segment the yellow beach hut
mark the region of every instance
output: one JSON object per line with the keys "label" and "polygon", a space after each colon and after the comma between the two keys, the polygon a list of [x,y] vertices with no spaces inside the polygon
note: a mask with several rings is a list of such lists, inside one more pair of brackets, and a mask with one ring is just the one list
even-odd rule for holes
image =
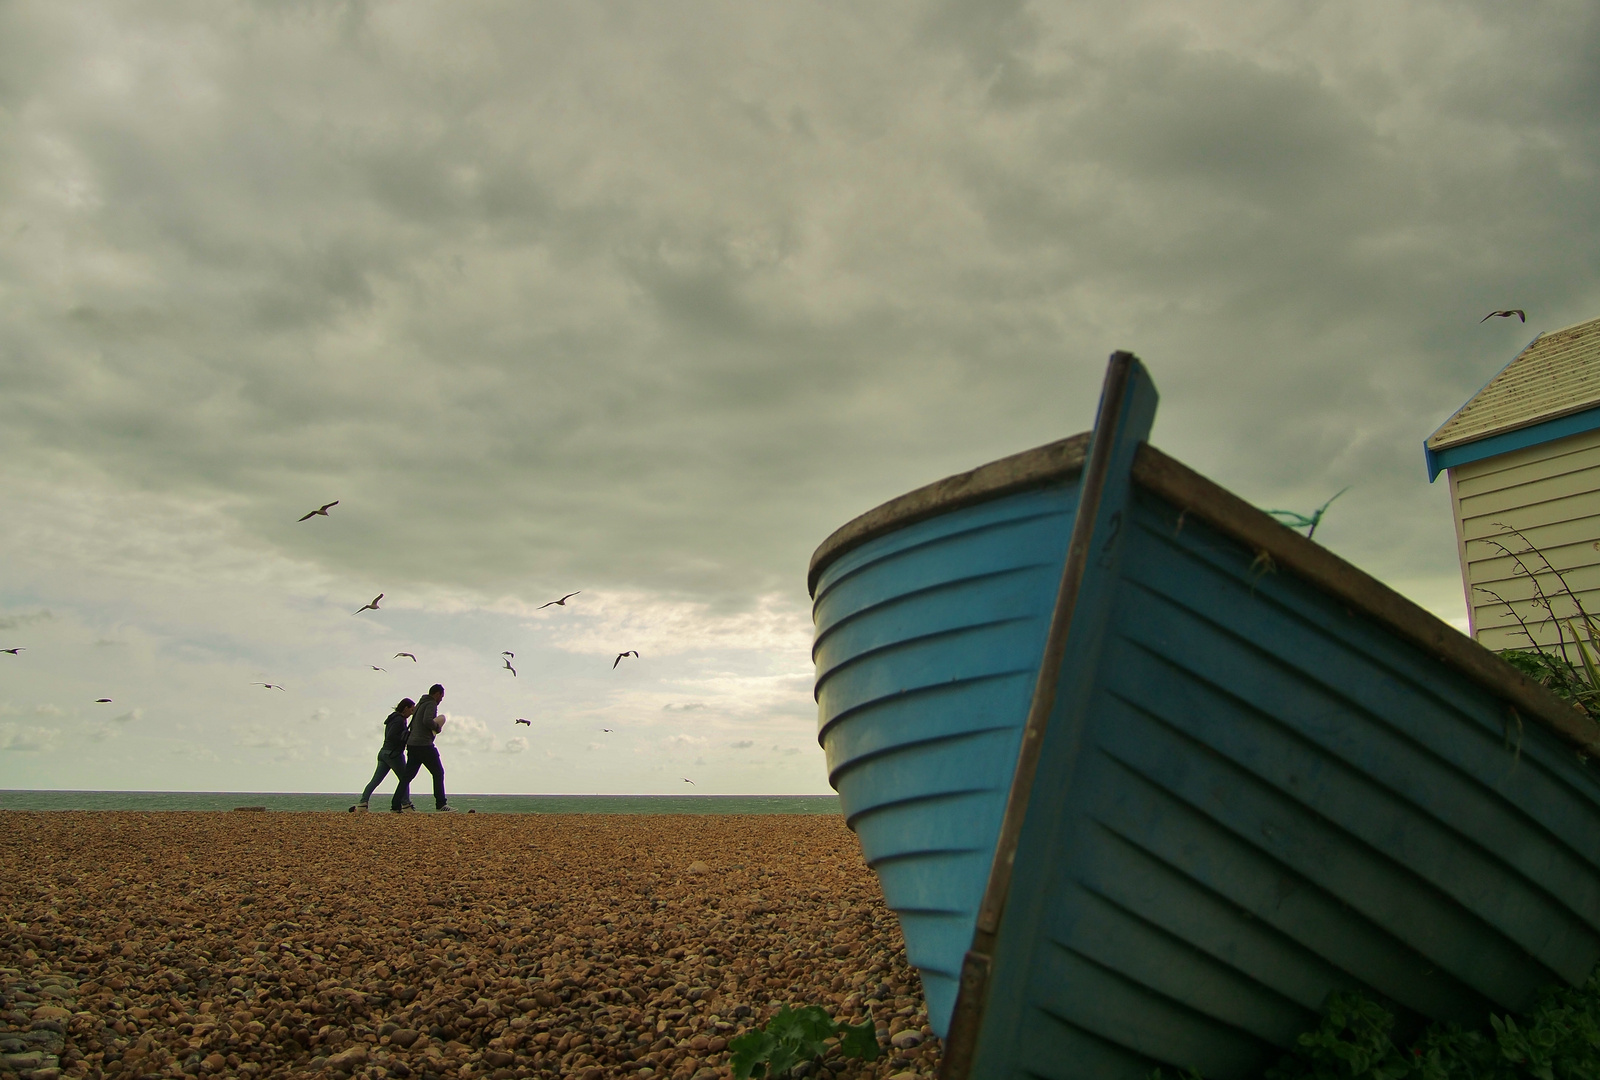
{"label": "yellow beach hut", "polygon": [[1539,335],[1424,442],[1430,482],[1442,471],[1448,475],[1461,571],[1473,637],[1490,649],[1529,648],[1531,636],[1541,647],[1572,639],[1564,621],[1578,614],[1577,604],[1600,621],[1600,322],[1598,318]]}

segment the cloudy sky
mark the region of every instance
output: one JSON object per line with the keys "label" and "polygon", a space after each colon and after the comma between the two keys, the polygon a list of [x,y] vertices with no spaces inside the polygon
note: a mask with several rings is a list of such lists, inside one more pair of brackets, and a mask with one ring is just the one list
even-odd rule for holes
{"label": "cloudy sky", "polygon": [[[341,791],[365,782],[388,706],[438,680],[449,686],[441,748],[454,790],[490,792],[826,792],[810,688],[807,558],[835,526],[912,486],[1089,427],[1106,354],[1123,347],[1143,356],[1164,395],[1154,442],[1259,505],[1309,509],[1348,484],[1317,538],[1442,616],[1464,622],[1446,490],[1426,484],[1420,441],[1536,333],[1600,314],[1600,9],[1589,3],[1024,2],[93,4],[0,2],[0,646],[27,650],[0,658],[0,787]],[[1527,308],[1528,325],[1478,319],[1501,307]],[[329,518],[295,518],[335,498]],[[536,606],[580,588],[566,608]]]}

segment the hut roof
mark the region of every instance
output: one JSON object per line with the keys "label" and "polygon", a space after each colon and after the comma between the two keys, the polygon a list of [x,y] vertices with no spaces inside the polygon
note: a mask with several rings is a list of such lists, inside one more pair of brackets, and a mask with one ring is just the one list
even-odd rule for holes
{"label": "hut roof", "polygon": [[1426,440],[1426,449],[1437,451],[1484,439],[1600,406],[1600,317],[1536,336],[1521,352]]}

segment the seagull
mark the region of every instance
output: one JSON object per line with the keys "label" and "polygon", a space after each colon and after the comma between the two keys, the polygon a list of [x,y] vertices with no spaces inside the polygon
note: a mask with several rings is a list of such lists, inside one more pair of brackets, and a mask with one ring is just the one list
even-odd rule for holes
{"label": "seagull", "polygon": [[529,720],[522,718],[518,718],[514,720],[514,724],[518,724],[527,726],[531,726],[531,722]]}
{"label": "seagull", "polygon": [[318,509],[311,511],[297,521],[303,522],[315,516],[328,516],[328,510],[339,503],[339,499],[335,501],[325,504]]}
{"label": "seagull", "polygon": [[602,729],[601,728],[602,732],[609,733],[613,732],[613,729],[605,728],[606,729]]}
{"label": "seagull", "polygon": [[501,655],[508,658],[515,658],[516,653],[508,651],[503,651]]}
{"label": "seagull", "polygon": [[96,699],[96,703],[111,703],[113,699],[105,698],[99,698],[101,699]]}
{"label": "seagull", "polygon": [[566,595],[558,600],[549,602],[540,606],[539,610],[549,606],[565,606],[567,600],[581,592],[581,590]]}
{"label": "seagull", "polygon": [[284,689],[281,685],[261,682],[255,682],[250,685],[254,685],[261,686],[268,689],[276,689],[283,691]]}
{"label": "seagull", "polygon": [[685,777],[683,777],[684,782],[689,783],[694,786],[695,782]]}
{"label": "seagull", "polygon": [[17,648],[0,649],[0,652],[7,653],[14,655],[19,655],[21,651],[25,651],[25,647],[15,647]]}
{"label": "seagull", "polygon": [[510,671],[515,678],[517,675],[516,669],[511,665],[509,659],[503,661],[506,669]]}
{"label": "seagull", "polygon": [[374,665],[369,665],[371,669],[375,671],[386,672],[387,669]]}
{"label": "seagull", "polygon": [[394,658],[406,657],[411,659],[414,663],[417,662],[417,658],[412,654],[408,652],[401,652],[396,654]]}
{"label": "seagull", "polygon": [[614,671],[620,663],[620,660],[631,655],[636,658],[639,658],[639,653],[633,650],[629,650],[618,654],[613,666]]}
{"label": "seagull", "polygon": [[1522,322],[1526,322],[1525,312],[1520,309],[1510,309],[1493,311],[1480,320],[1480,323],[1490,318],[1495,317],[1508,318],[1514,315]]}
{"label": "seagull", "polygon": [[351,614],[356,615],[362,611],[367,610],[379,610],[379,601],[386,595],[381,593],[369,603]]}

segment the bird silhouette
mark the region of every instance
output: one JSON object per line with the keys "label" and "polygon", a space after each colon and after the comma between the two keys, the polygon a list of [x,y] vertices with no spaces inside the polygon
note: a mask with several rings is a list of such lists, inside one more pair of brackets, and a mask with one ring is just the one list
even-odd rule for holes
{"label": "bird silhouette", "polygon": [[1507,318],[1514,316],[1518,317],[1520,322],[1526,323],[1525,312],[1520,309],[1510,309],[1493,311],[1480,320],[1480,323],[1494,317]]}
{"label": "bird silhouette", "polygon": [[522,718],[518,718],[514,720],[514,724],[524,725],[527,726],[531,726],[531,722],[529,720]]}
{"label": "bird silhouette", "polygon": [[15,648],[0,649],[0,652],[7,653],[14,655],[19,655],[21,651],[25,651],[25,647],[17,647]]}
{"label": "bird silhouette", "polygon": [[640,658],[638,652],[634,650],[630,650],[618,654],[614,662],[613,666],[614,671],[620,663],[620,659],[630,656],[636,658]]}
{"label": "bird silhouette", "polygon": [[381,593],[368,604],[351,614],[356,615],[365,610],[379,610],[379,602],[386,595]]}
{"label": "bird silhouette", "polygon": [[683,777],[684,782],[689,783],[694,786],[695,782],[685,777]]}
{"label": "bird silhouette", "polygon": [[301,522],[308,520],[315,516],[328,516],[328,510],[332,507],[338,505],[339,499],[335,501],[325,504],[319,508],[308,513],[298,520]]}
{"label": "bird silhouette", "polygon": [[369,665],[371,669],[375,671],[386,672],[387,669],[374,665]]}
{"label": "bird silhouette", "polygon": [[503,662],[506,670],[509,670],[516,678],[517,673],[515,668],[510,663],[509,659],[505,659]]}
{"label": "bird silhouette", "polygon": [[514,659],[516,654],[510,651],[503,651],[501,655],[505,657]]}
{"label": "bird silhouette", "polygon": [[406,657],[411,659],[414,663],[417,662],[417,658],[412,653],[406,652],[396,653],[394,658]]}
{"label": "bird silhouette", "polygon": [[549,602],[540,606],[539,610],[549,606],[565,606],[567,600],[581,592],[581,590],[566,595],[558,600]]}
{"label": "bird silhouette", "polygon": [[283,691],[284,689],[281,685],[261,682],[255,682],[250,685],[254,685],[261,686],[268,689],[276,689]]}
{"label": "bird silhouette", "polygon": [[614,729],[605,728],[601,731],[607,733],[612,733]]}
{"label": "bird silhouette", "polygon": [[99,698],[101,699],[96,699],[96,703],[111,703],[113,699],[103,698]]}

